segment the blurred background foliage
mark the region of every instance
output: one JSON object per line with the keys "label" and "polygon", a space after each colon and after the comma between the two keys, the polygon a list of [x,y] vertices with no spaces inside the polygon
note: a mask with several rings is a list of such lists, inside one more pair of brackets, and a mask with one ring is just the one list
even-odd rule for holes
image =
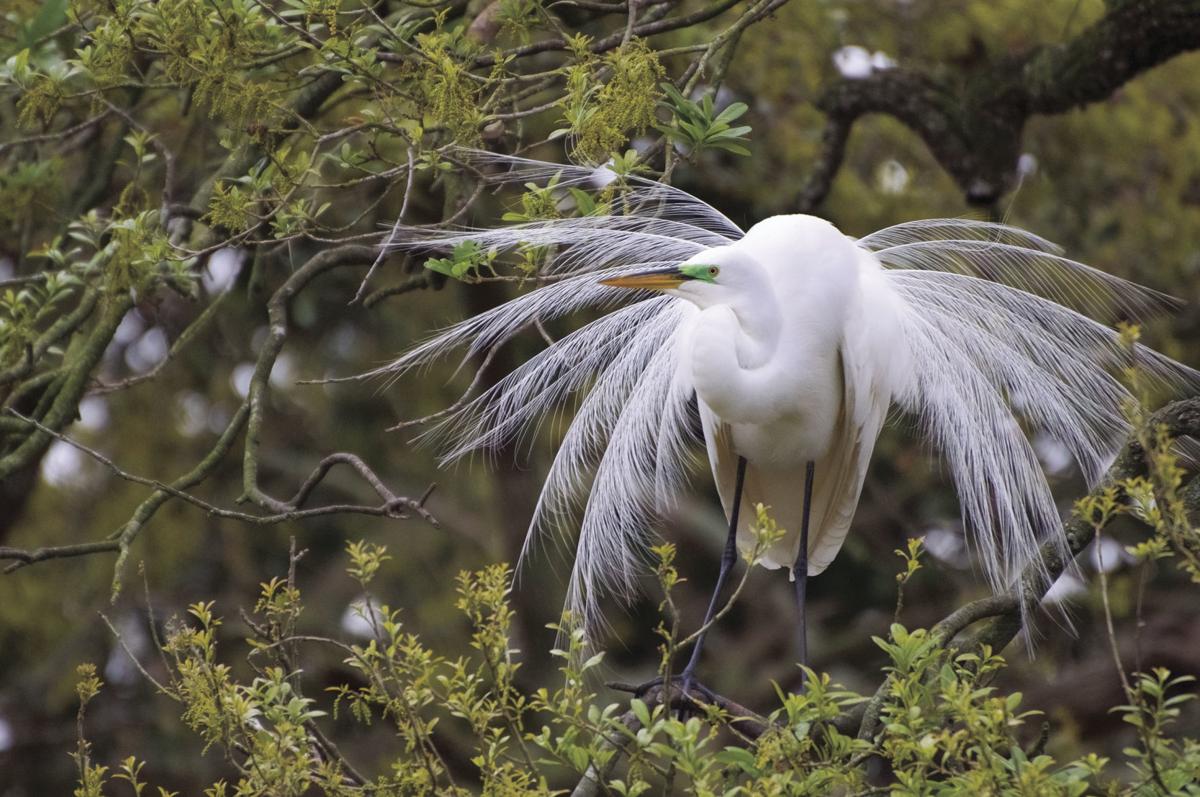
{"label": "blurred background foliage", "polygon": [[[105,309],[129,305],[60,428],[133,474],[168,482],[201,463],[255,389],[254,370],[269,336],[266,300],[315,253],[343,244],[376,244],[403,208],[406,222],[489,224],[522,207],[517,193],[478,191],[474,176],[436,153],[454,142],[563,161],[639,149],[650,166],[747,226],[763,216],[796,210],[803,184],[825,156],[819,97],[829,84],[907,67],[956,82],[1079,34],[1120,4],[1097,0],[720,3],[722,13],[643,39],[637,27],[713,8],[699,3],[619,4],[498,0],[494,3],[325,0],[15,0],[0,15],[0,291],[5,291],[0,370],[21,372],[0,387],[5,406],[42,417]],[[259,380],[258,488],[289,496],[327,453],[359,455],[395,494],[416,499],[437,484],[424,506],[438,522],[337,513],[263,526],[218,517],[178,500],[166,501],[132,539],[114,596],[114,551],[42,561],[0,577],[0,795],[66,794],[74,780],[75,665],[96,661],[108,686],[88,709],[95,759],[114,762],[137,751],[151,780],[192,795],[230,769],[130,665],[98,613],[106,615],[152,670],[157,666],[148,625],[211,599],[237,635],[236,607],[253,605],[261,582],[287,573],[289,536],[309,552],[297,566],[309,629],[353,639],[364,632],[351,607],[363,596],[343,571],[346,540],[377,540],[393,554],[372,586],[433,649],[465,651],[470,631],[454,608],[455,573],[515,557],[561,425],[548,425],[527,445],[442,472],[433,451],[412,442],[420,428],[384,429],[453,404],[472,378],[449,365],[384,386],[371,382],[301,383],[375,368],[436,328],[528,289],[517,281],[450,281],[424,268],[423,258],[389,257],[374,274],[364,302],[352,303],[370,260],[359,254],[294,295],[284,347]],[[1066,113],[1029,119],[1008,187],[984,203],[972,202],[923,141],[892,114],[858,119],[819,213],[853,236],[911,218],[984,214],[1005,219],[1063,244],[1071,256],[1182,298],[1184,310],[1144,333],[1151,344],[1195,367],[1200,363],[1200,54],[1183,54],[1119,87],[1106,100]],[[851,537],[838,561],[810,586],[811,663],[857,691],[873,691],[885,657],[869,638],[887,633],[895,604],[896,549],[924,535],[931,562],[907,584],[902,623],[926,627],[981,591],[961,542],[953,494],[901,421],[881,440]],[[1133,733],[1106,710],[1123,699],[1105,647],[1095,584],[1064,576],[1052,596],[1067,603],[1078,634],[1045,617],[1036,631],[1036,659],[1014,646],[999,685],[1048,715],[1052,753],[1119,752]],[[0,545],[21,551],[99,541],[124,528],[150,492],[64,442],[52,439],[5,475],[0,492]],[[791,587],[779,573],[754,571],[746,599],[710,634],[702,676],[707,685],[759,710],[774,705],[773,681],[794,689]],[[1200,674],[1198,594],[1172,569],[1134,563],[1115,542],[1105,553],[1119,641],[1142,662]],[[723,522],[704,468],[696,467],[695,490],[665,524],[686,580],[677,591],[685,626],[700,621],[723,540]],[[526,686],[552,679],[551,644],[568,563],[554,552],[531,561],[512,597]],[[692,102],[712,94],[717,109],[744,102],[748,157],[724,148],[664,148],[658,130],[674,119],[658,84],[673,80]],[[606,676],[643,681],[657,664],[654,589],[641,606],[613,614]],[[215,505],[268,514],[270,503],[244,490],[241,437],[190,492]],[[1065,511],[1086,489],[1054,440],[1037,444]],[[338,468],[315,491],[312,504],[377,504],[369,486]],[[42,331],[84,303],[87,290],[97,291],[101,309],[24,365]],[[388,732],[334,724],[366,769],[389,753]],[[491,378],[545,345],[534,330],[507,345],[484,377]],[[308,661],[305,677],[320,688],[353,677],[333,654]],[[0,428],[0,455],[11,457],[31,431],[10,416]],[[74,275],[65,287],[46,283],[50,271]],[[1125,543],[1143,533],[1132,524],[1115,529]],[[557,37],[562,46],[538,52],[530,44]],[[570,321],[547,325],[552,337],[570,330]],[[1084,576],[1096,571],[1091,551],[1082,556]]]}

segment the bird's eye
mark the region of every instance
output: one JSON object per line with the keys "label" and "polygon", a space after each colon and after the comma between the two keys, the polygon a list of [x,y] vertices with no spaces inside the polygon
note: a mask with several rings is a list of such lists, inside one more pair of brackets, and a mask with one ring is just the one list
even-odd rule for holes
{"label": "bird's eye", "polygon": [[720,271],[719,267],[715,266],[708,266],[707,273],[710,278],[716,278]]}

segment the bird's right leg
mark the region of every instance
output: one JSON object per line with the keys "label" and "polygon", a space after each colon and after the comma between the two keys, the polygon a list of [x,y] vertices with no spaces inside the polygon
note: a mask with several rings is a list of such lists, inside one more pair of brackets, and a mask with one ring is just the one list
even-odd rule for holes
{"label": "bird's right leg", "polygon": [[[728,579],[737,558],[736,539],[741,498],[743,492],[747,462],[744,457],[739,456],[737,466],[734,494],[726,543],[722,554],[718,576],[701,628],[697,636],[690,659],[679,677],[680,695],[686,699],[690,690],[695,689],[705,699],[711,702],[713,694],[708,688],[696,682],[695,675],[708,629],[718,610],[720,595]],[[663,679],[659,676],[635,688],[635,694],[640,696],[657,686],[662,685]]]}
{"label": "bird's right leg", "polygon": [[699,662],[708,628],[718,610],[720,595],[736,562],[737,556],[736,538],[738,526],[739,512],[744,485],[747,460],[739,455],[737,465],[734,494],[732,500],[727,538],[721,559],[719,573],[703,623],[696,639],[691,656],[680,677],[682,690],[685,695],[695,680],[694,674]]}

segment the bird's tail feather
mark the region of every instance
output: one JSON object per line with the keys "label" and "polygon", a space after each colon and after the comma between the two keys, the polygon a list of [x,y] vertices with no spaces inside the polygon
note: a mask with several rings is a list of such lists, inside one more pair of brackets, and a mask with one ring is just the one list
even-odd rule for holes
{"label": "bird's tail feather", "polygon": [[691,391],[676,384],[676,365],[683,340],[676,331],[658,347],[639,376],[609,434],[607,444],[595,470],[578,539],[576,558],[568,590],[568,609],[591,631],[603,626],[599,600],[607,594],[627,601],[636,594],[637,579],[647,570],[647,552],[656,528],[654,520],[668,510],[655,487],[665,479],[674,485],[686,477],[686,441],[691,432],[686,424],[663,423],[665,419],[686,417]]}
{"label": "bird's tail feather", "polygon": [[1173,297],[1062,256],[1058,248],[1038,236],[1004,225],[960,219],[908,223],[894,226],[860,239],[859,243],[871,251],[886,267],[962,274],[1009,286],[1030,294],[1048,299],[1103,322],[1144,319],[1178,306],[1179,302]]}

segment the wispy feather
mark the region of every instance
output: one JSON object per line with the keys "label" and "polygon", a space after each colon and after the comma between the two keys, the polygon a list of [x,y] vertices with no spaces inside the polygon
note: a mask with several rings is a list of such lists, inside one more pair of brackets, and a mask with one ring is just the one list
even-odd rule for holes
{"label": "wispy feather", "polygon": [[[591,308],[609,312],[550,345],[481,395],[449,414],[431,434],[450,458],[512,442],[574,396],[579,406],[555,456],[531,522],[526,554],[546,531],[577,540],[567,608],[594,627],[603,595],[632,596],[657,524],[683,488],[696,439],[696,397],[684,364],[689,328],[699,312],[687,300],[599,285],[598,279],[654,266],[677,264],[711,248],[733,244],[744,235],[726,216],[677,188],[631,177],[611,215],[553,219],[484,230],[399,229],[399,248],[447,249],[466,241],[501,250],[546,246],[551,255],[543,274],[556,280],[441,332],[375,374],[395,376],[459,349],[466,358],[483,354],[529,325]],[[937,219],[899,224],[857,240],[861,252],[884,269],[878,287],[898,309],[891,335],[904,342],[911,364],[908,386],[891,397],[914,417],[947,465],[980,566],[995,589],[1008,588],[1045,541],[1064,546],[1059,513],[1027,434],[1041,429],[1066,445],[1090,484],[1096,481],[1128,430],[1120,406],[1129,395],[1115,374],[1129,355],[1106,322],[1141,319],[1172,305],[1171,298],[1066,258],[1052,242],[1011,226],[961,219]],[[613,178],[612,172],[472,153],[470,163],[493,180],[597,188]],[[1175,389],[1200,387],[1200,374],[1142,346],[1138,363],[1160,384]]]}

